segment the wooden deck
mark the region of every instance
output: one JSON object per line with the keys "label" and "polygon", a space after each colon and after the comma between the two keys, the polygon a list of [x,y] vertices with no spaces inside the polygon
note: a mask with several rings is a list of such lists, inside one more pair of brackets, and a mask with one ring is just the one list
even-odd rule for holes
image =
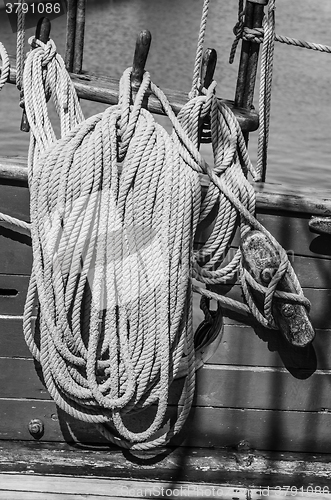
{"label": "wooden deck", "polygon": [[159,457],[150,452],[143,455],[135,455],[105,447],[97,449],[70,446],[66,444],[54,443],[3,442],[0,445],[0,500],[81,500],[145,498],[173,498],[240,500],[261,500],[264,496],[273,500],[282,497],[294,497],[325,500],[330,498],[330,455],[311,455],[256,452],[252,450],[214,450],[182,448],[174,449],[164,449]]}

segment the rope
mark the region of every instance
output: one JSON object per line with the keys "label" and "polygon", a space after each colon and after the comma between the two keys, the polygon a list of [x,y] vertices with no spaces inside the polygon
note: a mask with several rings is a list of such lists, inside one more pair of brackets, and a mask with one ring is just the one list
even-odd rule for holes
{"label": "rope", "polygon": [[[274,34],[274,40],[280,43],[322,52],[331,53],[331,48],[330,46],[301,40],[281,35]],[[263,43],[264,35],[264,28],[249,28],[243,26],[242,29],[237,31],[237,27],[233,30],[237,32],[236,36],[236,40],[241,38],[244,40],[255,43]]]}
{"label": "rope", "polygon": [[[234,305],[235,301],[212,293],[203,287],[211,283],[224,283],[240,269],[241,261],[238,251],[231,263],[221,266],[234,233],[240,212],[240,231],[242,236],[251,228],[259,229],[273,238],[254,217],[255,205],[254,191],[247,178],[248,174],[255,175],[238,122],[227,106],[215,97],[215,83],[187,103],[176,118],[163,92],[151,82],[147,71],[134,102],[131,106],[130,67],[121,77],[119,104],[84,121],[78,100],[70,79],[52,41],[46,44],[30,38],[37,47],[27,57],[24,73],[26,110],[32,132],[28,163],[31,200],[31,231],[34,259],[24,315],[24,332],[27,343],[34,357],[40,362],[48,391],[59,407],[76,418],[96,424],[103,435],[120,446],[142,450],[166,444],[182,428],[192,405],[195,375],[192,317],[192,291],[196,291],[208,299],[215,298],[222,304]],[[169,429],[164,429],[170,387],[178,372],[184,354],[187,360],[188,373],[178,401],[178,418]],[[173,126],[171,137],[141,106],[148,87],[160,101]],[[196,225],[209,215],[216,202],[220,206],[212,233],[202,249],[192,252]],[[209,167],[198,152],[199,138],[198,127],[208,114],[211,125],[210,132],[216,167]],[[135,432],[127,426],[127,417],[152,406],[156,409],[144,431]],[[57,140],[47,113],[46,101],[51,94],[61,122],[61,138]],[[264,324],[269,324],[270,304],[274,296],[279,296],[276,277],[267,289],[264,313],[257,312]],[[202,202],[199,175],[203,173],[209,176],[210,186]],[[306,305],[300,286],[294,276],[298,294],[280,294]],[[286,271],[294,274],[284,250],[278,276]],[[37,295],[40,305],[37,329],[33,329],[32,313]],[[243,282],[252,285],[252,279],[241,272]],[[198,279],[203,286],[192,286],[191,277]],[[255,306],[248,301],[249,307],[242,305],[244,311],[254,310]],[[208,322],[208,300],[204,299],[203,304]]]}
{"label": "rope", "polygon": [[271,103],[271,97],[273,70],[273,65],[275,22],[275,0],[269,0],[268,7],[268,12],[263,21],[264,27],[264,42],[262,47],[261,64],[259,103],[259,134],[258,139],[257,162],[256,169],[259,176],[259,180],[264,177],[266,171],[268,146]]}
{"label": "rope", "polygon": [[209,0],[203,0],[203,8],[201,17],[197,47],[194,66],[192,80],[192,87],[189,96],[190,99],[197,96],[199,92],[199,88],[200,72],[205,37],[206,29],[209,7]]}
{"label": "rope", "polygon": [[18,0],[17,19],[17,27],[16,50],[16,86],[20,93],[20,107],[24,108],[24,103],[23,80],[23,73],[25,56],[24,52],[25,38],[25,12],[23,6],[24,0]]}
{"label": "rope", "polygon": [[[78,102],[60,57],[55,54],[53,42],[45,45],[37,42],[40,47],[30,53],[26,62],[24,73],[26,108],[33,139],[29,157],[29,180],[31,196],[31,222],[34,262],[25,310],[24,330],[28,345],[42,366],[46,387],[57,404],[69,414],[86,421],[105,425],[101,431],[108,436],[110,424],[112,439],[123,446],[145,449],[166,443],[182,427],[192,404],[195,376],[190,275],[193,237],[198,220],[200,201],[199,165],[177,136],[170,137],[140,105],[151,80],[146,72],[134,105],[130,107],[130,69],[124,73],[120,83],[120,103],[104,112],[83,122]],[[178,370],[184,351],[187,357],[189,370],[179,402],[180,408],[177,420],[171,429],[159,437],[152,438],[164,423],[170,385]],[[156,404],[156,415],[144,431],[136,433],[126,427],[125,419],[132,413],[150,406]],[[53,95],[61,121],[62,138],[56,141],[46,111],[45,89]],[[31,327],[32,304],[37,292],[40,305],[39,323],[40,346]],[[79,118],[64,122],[63,88],[69,92],[67,114]],[[158,89],[151,84],[152,91],[162,98]],[[48,67],[43,80],[42,66]],[[202,162],[198,152],[193,153]]]}
{"label": "rope", "polygon": [[281,43],[323,52],[331,53],[331,47],[325,45],[313,43],[275,34],[275,0],[269,0],[268,7],[268,12],[264,19],[262,28],[249,28],[244,25],[244,14],[245,12],[243,0],[239,0],[238,9],[238,20],[233,30],[235,38],[231,48],[229,60],[230,64],[234,62],[235,53],[240,39],[255,43],[263,43],[261,61],[260,91],[259,96],[259,136],[258,141],[257,164],[256,169],[258,173],[258,180],[264,179],[267,163],[267,155],[269,135],[270,110],[271,106],[271,90],[272,84],[273,62],[274,42],[277,41]]}
{"label": "rope", "polygon": [[0,55],[2,63],[1,73],[0,80],[0,91],[1,91],[8,79],[10,71],[10,63],[8,54],[6,49],[2,43],[0,41]]}
{"label": "rope", "polygon": [[[0,55],[2,63],[0,81],[0,92],[8,80],[10,72],[10,62],[8,54],[6,49],[4,45],[0,41]],[[26,230],[30,230],[30,225],[27,223],[21,220],[2,213],[0,213],[0,220],[9,224]]]}

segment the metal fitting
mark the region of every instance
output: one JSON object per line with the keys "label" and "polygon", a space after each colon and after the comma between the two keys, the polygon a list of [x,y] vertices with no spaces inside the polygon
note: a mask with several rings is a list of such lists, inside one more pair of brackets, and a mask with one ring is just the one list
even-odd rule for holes
{"label": "metal fitting", "polygon": [[44,432],[44,423],[39,419],[33,419],[29,422],[28,427],[29,432],[35,439],[39,439],[43,436]]}

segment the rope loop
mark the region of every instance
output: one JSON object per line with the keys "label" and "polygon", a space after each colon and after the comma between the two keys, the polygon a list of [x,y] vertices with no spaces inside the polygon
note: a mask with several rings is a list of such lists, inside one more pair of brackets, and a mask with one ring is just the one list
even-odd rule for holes
{"label": "rope loop", "polygon": [[56,57],[57,51],[56,46],[53,40],[51,39],[50,38],[46,44],[41,41],[34,36],[33,36],[28,39],[28,42],[32,49],[37,49],[38,47],[41,49],[42,57],[42,61],[41,63],[43,67],[45,67]]}

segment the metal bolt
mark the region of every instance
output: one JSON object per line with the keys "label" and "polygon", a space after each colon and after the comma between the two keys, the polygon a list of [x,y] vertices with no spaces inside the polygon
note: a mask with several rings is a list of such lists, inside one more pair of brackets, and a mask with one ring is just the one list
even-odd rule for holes
{"label": "metal bolt", "polygon": [[295,310],[293,305],[291,304],[284,304],[281,308],[281,313],[284,317],[288,318],[293,316],[295,314]]}
{"label": "metal bolt", "polygon": [[39,439],[43,436],[44,432],[44,423],[39,419],[33,419],[29,422],[28,427],[28,429],[30,433],[35,439]]}
{"label": "metal bolt", "polygon": [[260,275],[263,282],[266,283],[270,283],[271,280],[275,274],[277,270],[278,269],[272,268],[264,268],[266,269],[262,270]]}

